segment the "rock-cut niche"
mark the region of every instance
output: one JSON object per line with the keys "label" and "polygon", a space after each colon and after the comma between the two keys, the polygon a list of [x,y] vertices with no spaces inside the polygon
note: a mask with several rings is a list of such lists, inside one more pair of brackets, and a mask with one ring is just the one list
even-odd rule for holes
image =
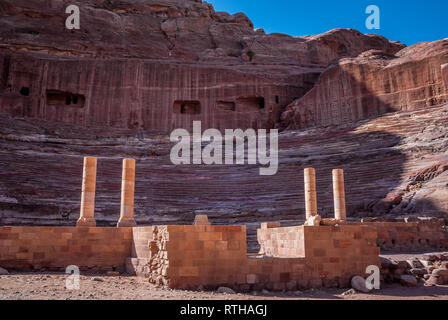
{"label": "rock-cut niche", "polygon": [[238,97],[235,101],[229,100],[228,101],[222,100],[216,101],[216,105],[219,110],[227,111],[246,112],[255,112],[261,110],[265,108],[265,101],[264,97]]}
{"label": "rock-cut niche", "polygon": [[48,105],[64,106],[69,107],[76,107],[83,108],[85,103],[85,99],[84,95],[79,94],[75,94],[68,92],[61,91],[57,90],[47,90],[46,93],[46,100]]}
{"label": "rock-cut niche", "polygon": [[236,100],[236,107],[237,111],[257,111],[265,108],[265,101],[264,97],[241,97]]}
{"label": "rock-cut niche", "polygon": [[178,114],[188,114],[192,115],[201,113],[201,105],[199,101],[192,101],[178,100],[174,102],[173,107],[173,113]]}

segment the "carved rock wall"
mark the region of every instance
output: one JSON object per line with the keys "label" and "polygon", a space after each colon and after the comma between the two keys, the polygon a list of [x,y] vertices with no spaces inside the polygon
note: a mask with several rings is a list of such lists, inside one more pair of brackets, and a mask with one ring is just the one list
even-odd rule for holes
{"label": "carved rock wall", "polygon": [[[3,65],[3,89],[0,94],[0,111],[14,116],[34,118],[89,126],[93,125],[135,129],[140,128],[148,132],[167,133],[176,128],[191,129],[193,120],[202,120],[204,128],[271,128],[277,123],[284,105],[308,91],[318,75],[313,73],[297,75],[286,78],[241,73],[236,71],[195,65],[181,65],[130,60],[75,60],[71,59],[57,60],[40,59],[25,55],[0,55],[0,65]],[[197,110],[179,109],[180,105],[188,105],[189,101],[197,104]],[[219,108],[222,103],[236,105],[236,108]]]}
{"label": "carved rock wall", "polygon": [[[338,29],[316,36],[298,37],[254,31],[252,22],[242,13],[231,15],[215,11],[211,5],[201,1],[154,0],[134,1],[104,1],[92,0],[69,3],[79,5],[81,21],[80,30],[66,30],[65,25],[67,3],[60,1],[41,1],[5,0],[0,7],[0,111],[11,115],[86,125],[99,125],[143,130],[149,132],[166,133],[177,127],[190,128],[192,120],[203,120],[203,127],[224,128],[272,128],[278,123],[284,107],[310,90],[325,67],[343,57],[354,57],[367,50],[376,49],[391,55],[405,46],[374,35],[364,35],[352,29]],[[183,113],[182,103],[177,107],[176,102],[192,103],[200,106]],[[244,104],[238,109],[238,101],[263,100],[263,109],[258,103]]]}
{"label": "carved rock wall", "polygon": [[448,88],[446,84],[446,69],[442,67],[448,62],[448,39],[435,42],[418,44],[400,51],[395,56],[376,51],[368,51],[353,59],[344,59],[335,65],[330,67],[322,74],[314,88],[303,97],[290,104],[282,115],[282,127],[293,129],[344,124],[363,119],[373,118],[388,112],[401,111],[410,111],[442,104],[448,102]]}
{"label": "carved rock wall", "polygon": [[[90,0],[79,2],[82,17],[81,30],[69,31],[64,28],[66,1],[6,0],[0,3],[0,224],[72,225],[79,216],[82,158],[87,155],[99,156],[96,214],[99,224],[115,225],[119,215],[121,159],[127,157],[137,158],[135,205],[136,219],[141,224],[190,224],[195,214],[207,213],[215,224],[247,223],[249,248],[256,248],[255,229],[260,221],[278,220],[296,223],[304,218],[303,167],[317,168],[318,210],[322,216],[332,216],[331,170],[338,167],[345,169],[348,216],[418,214],[446,214],[448,210],[446,179],[448,116],[446,103],[448,99],[447,40],[419,44],[408,48],[379,36],[364,35],[354,30],[337,29],[317,36],[297,37],[254,30],[251,21],[243,14],[232,15],[216,12],[206,2],[173,0],[109,1]],[[280,135],[279,173],[271,177],[259,176],[259,166],[174,166],[169,159],[171,144],[165,134],[178,127],[191,129],[192,120],[201,120],[204,128],[271,128],[275,126],[292,129]]]}

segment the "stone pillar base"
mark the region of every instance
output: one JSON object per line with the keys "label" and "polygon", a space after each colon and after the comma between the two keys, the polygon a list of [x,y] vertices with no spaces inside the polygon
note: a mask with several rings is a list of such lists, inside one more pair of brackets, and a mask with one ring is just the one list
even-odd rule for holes
{"label": "stone pillar base", "polygon": [[348,224],[348,222],[344,220],[332,219],[322,219],[321,221],[321,225],[329,226],[333,226],[338,225]]}
{"label": "stone pillar base", "polygon": [[205,225],[210,226],[211,224],[208,220],[208,216],[206,215],[196,215],[195,218],[194,225]]}
{"label": "stone pillar base", "polygon": [[93,218],[88,218],[82,217],[78,219],[76,226],[79,227],[96,227],[96,220]]}
{"label": "stone pillar base", "polygon": [[120,219],[117,224],[117,227],[135,227],[137,225],[134,219]]}
{"label": "stone pillar base", "polygon": [[322,219],[320,215],[313,215],[315,216],[311,216],[305,221],[304,225],[307,226],[320,226],[321,222]]}

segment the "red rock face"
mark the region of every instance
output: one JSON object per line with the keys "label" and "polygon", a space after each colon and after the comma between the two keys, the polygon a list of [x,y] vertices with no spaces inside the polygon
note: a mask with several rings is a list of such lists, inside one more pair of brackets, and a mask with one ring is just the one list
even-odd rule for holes
{"label": "red rock face", "polygon": [[280,221],[292,224],[303,222],[305,215],[303,168],[316,167],[318,212],[324,217],[333,217],[332,168],[342,168],[345,172],[347,215],[350,219],[368,216],[394,216],[417,214],[444,216],[448,211],[447,162],[448,105],[423,110],[393,113],[370,121],[357,122],[351,125],[282,132],[279,138],[279,172],[274,176],[259,176],[258,166],[240,165],[186,165],[176,166],[170,162],[169,153],[172,145],[166,136],[151,136],[138,140],[131,130],[99,127],[86,129],[82,126],[2,117],[0,124],[0,207],[2,224],[32,224],[73,225],[79,217],[83,159],[85,155],[98,155],[97,185],[95,215],[99,225],[114,225],[120,216],[121,159],[125,157],[136,158],[135,214],[138,224],[191,224],[196,214],[208,214],[211,222],[221,224],[247,224],[249,248],[256,250],[255,232],[261,221]]}
{"label": "red rock face", "polygon": [[[7,0],[0,3],[0,218],[0,224],[74,224],[79,216],[83,156],[99,156],[96,204],[96,217],[99,224],[116,224],[119,215],[121,159],[128,156],[136,159],[135,215],[139,224],[191,224],[195,214],[207,213],[213,223],[247,224],[249,248],[255,249],[255,230],[261,221],[279,221],[297,223],[304,220],[303,168],[315,166],[317,174],[318,210],[325,217],[333,217],[331,170],[338,167],[345,170],[348,217],[413,214],[445,215],[448,211],[447,171],[448,77],[447,40],[419,44],[408,48],[378,36],[362,34],[354,30],[336,29],[318,36],[294,37],[255,30],[246,15],[215,12],[211,6],[200,1],[79,1],[81,12],[81,30],[68,31],[64,28],[66,3],[61,1]],[[259,168],[254,166],[174,166],[169,159],[171,144],[166,134],[175,128],[191,128],[193,120],[202,120],[202,128],[289,128],[279,138],[279,170],[276,176],[259,176]]]}
{"label": "red rock face", "polygon": [[[148,132],[167,133],[176,128],[191,128],[193,120],[201,120],[204,126],[221,129],[230,128],[272,128],[278,120],[285,104],[298,96],[302,96],[309,88],[316,76],[312,74],[302,74],[286,78],[241,73],[233,70],[224,70],[214,67],[202,67],[198,65],[179,65],[162,62],[157,63],[132,60],[58,60],[52,61],[16,54],[0,56],[0,64],[7,65],[7,85],[0,96],[0,110],[14,116],[36,118],[66,123],[136,129],[141,128]],[[187,111],[188,105],[197,106]]]}
{"label": "red rock face", "polygon": [[0,111],[11,115],[77,124],[139,129],[149,132],[167,133],[176,128],[191,128],[192,120],[201,120],[204,128],[271,128],[276,125],[285,106],[311,89],[324,67],[342,57],[353,57],[366,50],[375,49],[392,54],[404,46],[378,36],[366,36],[354,30],[337,29],[321,35],[301,38],[255,31],[249,19],[243,14],[216,13],[210,5],[199,1],[84,1],[80,4],[81,30],[65,30],[65,4],[57,2],[43,7],[41,1],[4,1],[1,7],[0,35],[3,40],[0,56],[2,80],[0,87]]}
{"label": "red rock face", "polygon": [[441,67],[442,74],[443,78],[443,80],[445,87],[448,87],[448,64],[443,64]]}
{"label": "red rock face", "polygon": [[355,58],[342,60],[337,64],[331,67],[322,74],[315,87],[302,98],[295,101],[287,107],[282,116],[281,126],[289,129],[346,124],[363,119],[373,118],[388,112],[399,111],[409,111],[428,108],[448,102],[448,89],[446,78],[447,69],[445,65],[448,61],[448,40],[443,40],[431,43],[421,43],[402,50],[394,56],[375,51],[368,51]]}

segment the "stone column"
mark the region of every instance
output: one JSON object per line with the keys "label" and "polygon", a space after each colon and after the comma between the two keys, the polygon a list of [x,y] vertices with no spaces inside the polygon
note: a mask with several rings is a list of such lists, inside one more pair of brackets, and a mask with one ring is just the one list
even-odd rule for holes
{"label": "stone column", "polygon": [[95,197],[96,181],[97,159],[96,157],[84,157],[83,179],[82,184],[81,206],[80,213],[80,217],[77,222],[77,226],[81,226],[92,227],[96,226],[96,222],[94,216]]}
{"label": "stone column", "polygon": [[344,176],[344,171],[341,169],[335,169],[332,171],[333,179],[333,184],[334,206],[335,220],[346,220],[346,210],[345,199]]}
{"label": "stone column", "polygon": [[316,189],[315,168],[305,168],[304,171],[305,198],[306,214],[306,220],[313,216],[317,216],[317,206]]}
{"label": "stone column", "polygon": [[120,218],[118,222],[117,227],[129,227],[136,226],[136,223],[134,219],[134,197],[135,175],[135,159],[124,159],[123,161],[122,178],[121,197]]}

